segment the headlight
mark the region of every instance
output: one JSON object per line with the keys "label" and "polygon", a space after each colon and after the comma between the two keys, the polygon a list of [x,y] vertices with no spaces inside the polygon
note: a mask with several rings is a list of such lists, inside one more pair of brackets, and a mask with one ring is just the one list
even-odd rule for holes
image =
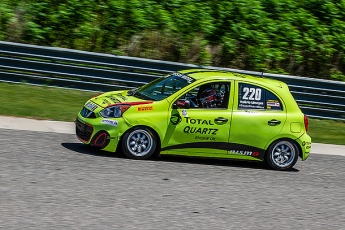
{"label": "headlight", "polygon": [[115,106],[111,106],[104,109],[100,112],[100,115],[105,118],[116,118],[121,117],[124,112],[131,106],[129,105],[117,105]]}

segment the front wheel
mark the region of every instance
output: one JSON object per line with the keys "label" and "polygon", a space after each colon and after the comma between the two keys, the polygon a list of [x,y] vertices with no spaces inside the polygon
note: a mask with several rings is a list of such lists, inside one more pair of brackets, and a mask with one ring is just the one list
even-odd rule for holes
{"label": "front wheel", "polygon": [[295,143],[289,140],[278,140],[271,144],[267,151],[265,158],[266,163],[272,168],[278,170],[286,170],[292,168],[296,163],[298,159],[299,154],[299,150]]}
{"label": "front wheel", "polygon": [[135,128],[125,133],[122,139],[122,149],[125,155],[130,158],[135,159],[148,159],[154,152],[156,148],[156,140],[155,136],[150,130],[145,128],[139,127],[140,128]]}

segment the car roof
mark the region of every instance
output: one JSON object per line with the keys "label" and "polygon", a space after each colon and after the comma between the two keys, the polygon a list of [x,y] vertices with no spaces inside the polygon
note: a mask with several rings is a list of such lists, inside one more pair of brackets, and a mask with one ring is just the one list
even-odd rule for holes
{"label": "car roof", "polygon": [[283,87],[284,83],[278,80],[268,78],[260,77],[253,76],[241,73],[237,73],[226,71],[207,69],[190,69],[186,70],[178,71],[180,73],[188,76],[193,78],[198,81],[201,80],[208,78],[206,79],[218,79],[231,80],[248,81],[254,83],[268,85],[273,85],[279,87]]}

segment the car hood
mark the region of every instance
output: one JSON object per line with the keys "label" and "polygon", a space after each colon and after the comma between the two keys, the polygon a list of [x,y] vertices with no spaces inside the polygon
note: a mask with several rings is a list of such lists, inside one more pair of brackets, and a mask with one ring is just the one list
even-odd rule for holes
{"label": "car hood", "polygon": [[111,91],[113,92],[109,92],[101,94],[90,99],[90,101],[96,104],[101,107],[105,108],[116,104],[125,104],[134,105],[147,104],[152,103],[152,101],[146,100],[141,99],[134,96],[128,96],[127,93],[129,91]]}

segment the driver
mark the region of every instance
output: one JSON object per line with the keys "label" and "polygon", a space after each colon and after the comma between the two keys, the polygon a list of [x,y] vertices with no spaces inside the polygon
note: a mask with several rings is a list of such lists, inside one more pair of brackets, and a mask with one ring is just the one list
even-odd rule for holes
{"label": "driver", "polygon": [[[185,95],[184,99],[188,100],[190,103],[190,107],[193,108],[222,108],[222,103],[224,99],[224,90],[226,91],[228,87],[224,84],[218,84],[210,83],[200,86],[200,88],[196,88]],[[225,88],[223,91],[222,88]]]}
{"label": "driver", "polygon": [[201,108],[217,108],[221,103],[222,98],[221,97],[219,91],[213,84],[208,84],[210,85],[205,85],[205,87],[200,88],[200,95],[198,92],[198,100]]}

